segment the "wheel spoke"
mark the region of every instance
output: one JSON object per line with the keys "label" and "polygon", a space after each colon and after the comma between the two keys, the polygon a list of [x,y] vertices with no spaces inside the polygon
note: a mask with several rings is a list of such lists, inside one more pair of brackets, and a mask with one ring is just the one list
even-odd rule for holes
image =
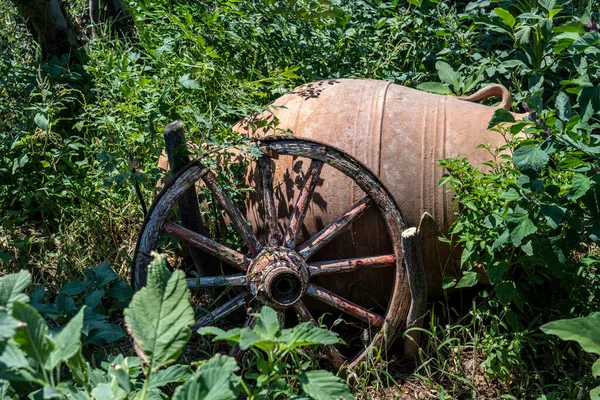
{"label": "wheel spoke", "polygon": [[298,233],[299,233],[314,193],[323,164],[323,162],[316,160],[312,160],[309,170],[306,174],[306,178],[304,186],[299,195],[294,209],[290,218],[289,223],[284,236],[284,246],[294,250]]}
{"label": "wheel spoke", "polygon": [[188,288],[206,288],[222,286],[226,286],[230,287],[237,286],[244,286],[246,283],[246,279],[245,275],[238,274],[236,275],[230,275],[228,276],[224,275],[211,277],[189,278],[188,277],[187,282]]}
{"label": "wheel spoke", "polygon": [[244,305],[249,294],[245,292],[239,294],[235,297],[219,307],[212,312],[206,315],[196,322],[196,323],[193,327],[194,330],[207,325],[216,323],[220,320],[229,315]]}
{"label": "wheel spoke", "polygon": [[368,310],[358,305],[323,288],[313,284],[310,284],[306,293],[310,296],[319,300],[337,309],[368,323],[373,326],[378,327],[383,326],[384,321],[383,317]]}
{"label": "wheel spoke", "polygon": [[[323,349],[326,356],[329,360],[335,369],[339,369],[344,363],[344,359],[334,345],[326,345]],[[296,312],[301,319],[306,322],[312,322],[316,326],[318,325],[308,309],[301,300],[293,305],[293,307]]]}
{"label": "wheel spoke", "polygon": [[370,197],[365,197],[354,205],[353,207],[338,219],[330,224],[300,246],[297,251],[300,255],[306,259],[311,256],[333,239],[346,228],[363,214],[372,204]]}
{"label": "wheel spoke", "polygon": [[267,243],[272,246],[278,245],[281,241],[281,235],[278,224],[277,211],[275,205],[273,189],[273,177],[270,162],[270,158],[264,155],[258,160],[258,165],[261,175],[261,184],[263,196],[263,200],[265,215],[265,219],[267,234]]}
{"label": "wheel spoke", "polygon": [[260,251],[261,247],[250,226],[235,203],[227,196],[219,185],[215,176],[211,171],[201,177],[215,197],[217,201],[226,212],[231,220],[236,230],[241,236],[250,254],[256,254]]}
{"label": "wheel spoke", "polygon": [[218,243],[213,240],[171,222],[168,221],[163,224],[163,231],[191,245],[217,257],[227,263],[235,267],[240,270],[245,271],[248,267],[250,260],[240,253],[223,245]]}
{"label": "wheel spoke", "polygon": [[384,255],[380,256],[366,257],[329,261],[309,263],[308,268],[310,276],[323,275],[329,274],[351,272],[365,269],[391,267],[395,265],[395,255]]}

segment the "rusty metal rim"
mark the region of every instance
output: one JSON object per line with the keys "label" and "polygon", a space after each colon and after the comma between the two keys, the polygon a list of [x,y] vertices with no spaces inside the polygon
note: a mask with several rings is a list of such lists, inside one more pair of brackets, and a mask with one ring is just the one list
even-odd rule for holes
{"label": "rusty metal rim", "polygon": [[[317,141],[288,136],[270,136],[257,141],[263,153],[271,157],[274,153],[308,158],[328,164],[353,180],[376,204],[384,218],[394,249],[396,269],[394,287],[381,328],[366,348],[349,362],[350,367],[356,366],[367,357],[373,348],[382,345],[389,346],[394,340],[408,313],[410,298],[406,273],[404,269],[401,246],[401,233],[405,226],[401,213],[388,190],[370,170],[357,160],[335,147]],[[150,225],[156,211],[165,196],[169,196],[172,187],[183,177],[191,180],[179,189],[179,193],[190,187],[208,172],[197,158],[183,168],[169,180],[152,204],[141,228],[140,237],[136,245],[133,268],[131,275],[132,285],[136,290],[143,286],[149,255],[140,251],[142,240],[147,236],[146,229]],[[301,302],[293,307],[306,320],[314,320]],[[335,349],[326,349],[327,353],[333,354],[330,358],[334,364],[339,355]],[[165,220],[175,201],[165,210],[158,209],[159,214],[163,214]],[[313,293],[321,288],[310,287]],[[155,238],[149,242],[156,242],[158,235],[156,231]],[[163,221],[158,229],[162,229]]]}

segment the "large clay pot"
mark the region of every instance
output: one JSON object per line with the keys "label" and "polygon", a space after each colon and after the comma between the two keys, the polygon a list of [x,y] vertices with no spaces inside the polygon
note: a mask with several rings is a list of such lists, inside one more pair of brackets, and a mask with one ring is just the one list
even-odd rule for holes
{"label": "large clay pot", "polygon": [[[441,295],[443,273],[457,274],[460,264],[447,245],[436,239],[448,230],[454,219],[452,193],[445,193],[445,187],[437,185],[445,171],[437,165],[438,160],[459,155],[465,156],[477,167],[492,158],[486,150],[476,148],[480,144],[488,142],[495,146],[506,144],[503,136],[486,128],[496,108],[471,102],[492,95],[502,95],[502,107],[510,107],[510,96],[505,88],[497,84],[467,99],[432,94],[382,81],[365,79],[331,79],[315,82],[299,87],[275,101],[269,112],[236,125],[234,129],[257,138],[289,131],[295,136],[319,141],[334,146],[356,158],[377,175],[392,195],[408,226],[420,226],[419,237],[430,296]],[[317,188],[314,204],[310,208],[302,229],[304,240],[344,213],[363,196],[362,191],[338,171],[329,168],[321,173],[323,180]],[[328,260],[390,253],[391,245],[377,212],[373,210],[351,226],[348,230],[316,255],[314,259]],[[361,304],[384,302],[389,294],[389,277],[381,270],[376,273],[356,272],[354,276],[345,275],[343,280],[331,279],[325,284],[334,291],[345,295]],[[274,172],[274,181],[283,183],[276,192],[279,208],[280,225],[284,226],[303,181],[302,176],[310,161],[290,157],[286,160],[280,160]],[[256,228],[264,225],[261,210],[251,198],[246,205],[246,214]],[[272,125],[257,130],[252,128],[259,119],[267,119]]]}

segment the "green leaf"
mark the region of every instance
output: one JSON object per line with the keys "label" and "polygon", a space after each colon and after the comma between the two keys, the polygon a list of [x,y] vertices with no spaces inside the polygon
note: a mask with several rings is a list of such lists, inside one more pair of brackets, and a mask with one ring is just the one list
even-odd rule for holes
{"label": "green leaf", "polygon": [[566,208],[555,205],[549,204],[551,205],[543,204],[540,207],[541,211],[544,216],[549,227],[553,229],[557,229],[561,223],[564,216],[567,210]]}
{"label": "green leaf", "polygon": [[499,17],[503,24],[507,25],[511,28],[515,25],[516,21],[516,20],[509,11],[506,10],[501,8],[494,8],[494,13]]}
{"label": "green leaf", "polygon": [[129,307],[125,311],[125,322],[129,333],[133,336],[135,349],[141,360],[150,366],[154,373],[162,367],[174,362],[181,353],[191,335],[190,325],[194,324],[194,313],[189,301],[189,292],[184,272],[178,270],[171,273],[166,267],[166,255],[157,255],[148,268],[147,286],[138,291],[133,297]]}
{"label": "green leaf", "polygon": [[590,391],[590,400],[600,400],[600,386],[597,387]]}
{"label": "green leaf", "polygon": [[509,188],[508,190],[500,195],[500,198],[506,200],[510,201],[519,200],[521,197],[520,193],[515,189],[513,188]]}
{"label": "green leaf", "polygon": [[127,398],[127,392],[122,389],[118,384],[117,380],[113,378],[110,383],[101,383],[95,386],[92,391],[92,395],[94,399],[101,400],[123,400]]}
{"label": "green leaf", "polygon": [[33,307],[15,300],[13,304],[13,317],[24,323],[17,330],[14,340],[27,355],[35,360],[41,365],[45,365],[46,361],[55,346],[47,336],[48,328],[44,320]]}
{"label": "green leaf", "polygon": [[598,359],[592,366],[592,375],[595,377],[600,377],[600,359]]}
{"label": "green leaf", "polygon": [[596,312],[586,317],[559,320],[548,323],[544,325],[540,328],[544,333],[556,335],[563,340],[573,340],[580,344],[585,351],[600,355],[600,312]]}
{"label": "green leaf", "polygon": [[91,285],[90,283],[80,280],[69,282],[61,289],[60,293],[71,296],[76,296],[78,295],[90,287]]}
{"label": "green leaf", "polygon": [[502,108],[496,110],[495,111],[489,123],[488,124],[488,129],[492,129],[493,128],[501,123],[512,123],[516,122],[516,121],[512,113]]}
{"label": "green leaf", "polygon": [[340,343],[341,340],[336,333],[326,329],[320,328],[309,322],[304,322],[292,328],[283,330],[280,339],[283,343],[280,347],[283,350],[312,345],[327,345]]}
{"label": "green leaf", "polygon": [[502,260],[500,261],[496,261],[487,266],[487,275],[491,284],[495,284],[503,278],[505,274],[509,267],[508,261]]}
{"label": "green leaf", "polygon": [[261,340],[274,340],[280,335],[281,331],[281,326],[279,321],[277,312],[271,308],[267,306],[263,306],[258,314],[254,314],[257,318],[253,331]]}
{"label": "green leaf", "polygon": [[0,310],[0,340],[12,338],[14,335],[18,326],[18,321],[5,312]]}
{"label": "green leaf", "polygon": [[103,289],[98,289],[86,294],[85,299],[85,303],[89,308],[93,310],[94,309],[99,305],[105,293]]}
{"label": "green leaf", "polygon": [[199,89],[199,84],[194,80],[190,78],[190,74],[185,74],[179,78],[179,82],[184,88],[191,89]]}
{"label": "green leaf", "polygon": [[206,362],[200,365],[196,373],[192,378],[175,390],[173,400],[233,400],[237,398],[239,377],[234,374],[240,369],[234,358],[218,354]]}
{"label": "green leaf", "polygon": [[465,271],[461,279],[456,286],[456,288],[463,288],[472,287],[476,285],[479,281],[479,275],[477,272],[473,271]]}
{"label": "green leaf", "polygon": [[492,247],[492,251],[496,251],[502,248],[508,241],[510,237],[510,231],[511,230],[505,229],[499,237],[493,242]]}
{"label": "green leaf", "polygon": [[22,303],[26,303],[29,302],[29,297],[24,292],[31,282],[31,276],[29,272],[25,270],[23,270],[18,273],[10,274],[0,278],[0,307],[3,307],[10,311],[12,308],[13,302],[18,301]]}
{"label": "green leaf", "polygon": [[569,200],[576,200],[584,196],[591,187],[591,180],[586,176],[582,174],[577,173],[573,175],[571,189],[569,192],[568,196],[567,196]]}
{"label": "green leaf", "polygon": [[549,156],[537,145],[525,145],[516,149],[513,154],[513,162],[518,170],[526,174],[534,173],[538,173],[545,167],[549,160]]}
{"label": "green leaf", "polygon": [[88,364],[83,357],[82,352],[77,352],[74,356],[65,361],[72,375],[74,381],[81,386],[87,388],[89,385],[89,372],[90,368]]}
{"label": "green leaf", "polygon": [[555,105],[557,112],[559,118],[564,121],[568,121],[571,117],[571,108],[570,101],[567,94],[561,91],[557,96]]}
{"label": "green leaf", "polygon": [[178,383],[187,381],[193,374],[193,373],[190,367],[186,365],[174,365],[159,371],[151,377],[149,384],[149,388],[156,387],[160,387],[172,383],[176,382]]}
{"label": "green leaf", "polygon": [[48,118],[44,115],[40,113],[39,113],[35,115],[34,120],[35,124],[41,129],[45,131],[48,130],[49,123]]}
{"label": "green leaf", "polygon": [[44,367],[48,370],[51,370],[58,366],[62,361],[65,361],[75,356],[81,349],[81,333],[83,326],[83,319],[85,306],[83,306],[79,312],[71,319],[58,335],[55,341],[55,347],[50,354]]}
{"label": "green leaf", "polygon": [[29,367],[29,363],[21,350],[14,342],[9,340],[0,345],[0,370],[7,370],[15,368],[25,368]]}
{"label": "green leaf", "polygon": [[203,327],[198,329],[197,333],[201,335],[215,335],[214,340],[225,340],[230,341],[239,342],[240,340],[241,329],[237,328],[232,329],[225,331],[219,328],[211,326]]}
{"label": "green leaf", "polygon": [[512,281],[504,281],[497,284],[495,289],[498,299],[503,305],[507,305],[513,298],[516,292],[516,284]]}
{"label": "green leaf", "polygon": [[438,61],[435,66],[439,77],[442,82],[449,85],[453,85],[455,90],[459,89],[461,78],[460,74],[453,69],[450,65],[442,61]]}
{"label": "green leaf", "polygon": [[510,234],[511,243],[516,246],[520,246],[524,238],[536,232],[537,228],[535,224],[531,220],[526,213],[524,215],[516,212],[512,214],[512,218],[518,218],[517,223],[511,223],[509,228]]}
{"label": "green leaf", "polygon": [[452,90],[450,89],[448,85],[442,83],[436,82],[425,82],[418,85],[417,89],[428,92],[432,93],[448,95],[452,94]]}
{"label": "green leaf", "polygon": [[592,116],[600,111],[600,86],[592,87],[594,86],[587,86],[582,88],[581,92],[579,93],[578,100],[580,107],[581,122],[584,123],[588,121]]}
{"label": "green leaf", "polygon": [[345,382],[328,371],[320,370],[316,370],[314,371],[310,371],[300,374],[299,378],[303,391],[313,399],[316,400],[336,400],[341,399],[350,400],[354,398],[349,388]]}

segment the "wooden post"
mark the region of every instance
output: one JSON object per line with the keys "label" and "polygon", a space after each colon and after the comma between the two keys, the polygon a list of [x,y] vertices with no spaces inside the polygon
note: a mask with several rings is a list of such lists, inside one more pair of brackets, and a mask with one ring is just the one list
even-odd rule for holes
{"label": "wooden post", "polygon": [[[406,326],[408,330],[422,327],[424,316],[427,310],[427,297],[428,293],[426,280],[419,243],[418,230],[413,227],[407,229],[402,232],[402,247],[404,262],[408,277],[409,288],[411,296],[411,304],[407,319]],[[418,329],[407,332],[407,336],[404,340],[404,353],[405,357],[416,360],[418,356],[418,347],[420,343],[421,333]]]}
{"label": "wooden post", "polygon": [[[165,149],[168,156],[171,172],[175,174],[190,161],[184,129],[184,124],[178,120],[168,124],[164,130]],[[177,203],[183,226],[188,229],[207,237],[207,232],[202,220],[195,185],[183,194]],[[214,276],[220,273],[215,270],[219,263],[214,263],[210,256],[198,249],[188,246],[191,257],[198,273],[201,277]]]}

